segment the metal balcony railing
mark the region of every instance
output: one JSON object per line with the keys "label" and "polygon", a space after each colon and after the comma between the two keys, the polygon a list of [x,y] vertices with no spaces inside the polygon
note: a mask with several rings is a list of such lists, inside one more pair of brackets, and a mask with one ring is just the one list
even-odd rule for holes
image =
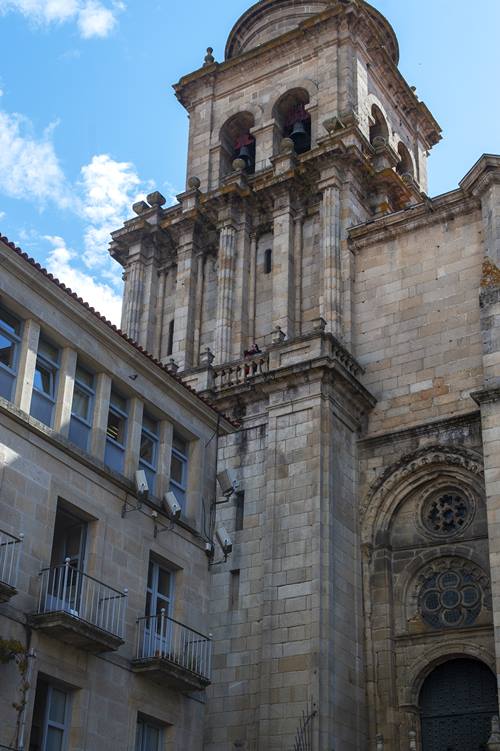
{"label": "metal balcony railing", "polygon": [[214,380],[215,386],[219,389],[246,384],[249,379],[269,372],[269,355],[266,353],[262,353],[247,357],[243,360],[214,368]]}
{"label": "metal balcony railing", "polygon": [[155,659],[166,660],[205,679],[210,681],[211,671],[212,643],[210,638],[168,617],[163,609],[159,615],[138,619],[138,631],[137,660]]}
{"label": "metal balcony railing", "polygon": [[42,570],[40,574],[41,580],[39,603],[37,614],[65,613],[117,637],[123,640],[125,614],[127,598],[127,589],[122,592],[111,587],[86,574],[73,566],[68,557],[64,564]]}
{"label": "metal balcony railing", "polygon": [[310,709],[308,704],[307,710],[303,711],[301,720],[296,735],[293,751],[312,751],[313,745],[313,722],[318,713],[313,704]]}
{"label": "metal balcony railing", "polygon": [[21,545],[24,536],[16,537],[0,529],[0,582],[14,588],[16,587]]}

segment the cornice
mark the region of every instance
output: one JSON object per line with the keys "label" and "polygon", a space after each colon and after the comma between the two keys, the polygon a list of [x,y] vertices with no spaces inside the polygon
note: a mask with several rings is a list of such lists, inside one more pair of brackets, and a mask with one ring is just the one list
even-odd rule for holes
{"label": "cornice", "polygon": [[500,184],[500,155],[490,154],[483,154],[480,158],[466,175],[459,183],[460,187],[465,191],[479,196],[493,184]]}

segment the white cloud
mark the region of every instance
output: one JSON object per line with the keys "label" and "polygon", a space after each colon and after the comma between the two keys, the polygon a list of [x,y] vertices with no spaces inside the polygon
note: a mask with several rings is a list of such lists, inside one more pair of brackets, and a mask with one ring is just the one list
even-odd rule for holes
{"label": "white cloud", "polygon": [[75,267],[74,262],[78,260],[78,254],[67,247],[65,241],[59,236],[45,236],[45,240],[51,244],[52,248],[47,258],[47,267],[58,279],[69,287],[109,320],[116,325],[120,325],[122,297],[120,293],[108,284],[98,281],[91,275]]}
{"label": "white cloud", "polygon": [[38,25],[60,24],[71,21],[76,23],[82,37],[86,39],[93,37],[107,37],[116,25],[118,12],[124,9],[124,4],[116,0],[105,6],[100,0],[0,0],[0,13],[4,13],[16,11],[20,13],[32,22]]}
{"label": "white cloud", "polygon": [[0,191],[11,197],[31,200],[43,205],[50,200],[63,207],[68,206],[71,201],[65,177],[58,160],[51,138],[54,125],[48,127],[40,138],[33,133],[32,123],[26,118],[16,113],[10,114],[0,110]]}
{"label": "white cloud", "polygon": [[0,211],[0,220],[3,220],[6,216],[6,212],[2,211]]}

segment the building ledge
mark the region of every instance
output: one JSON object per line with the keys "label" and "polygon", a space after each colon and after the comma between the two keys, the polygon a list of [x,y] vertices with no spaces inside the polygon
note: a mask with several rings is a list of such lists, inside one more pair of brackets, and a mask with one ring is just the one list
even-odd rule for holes
{"label": "building ledge", "polygon": [[139,659],[132,661],[132,668],[133,672],[147,676],[156,683],[160,685],[165,686],[184,692],[198,691],[205,690],[211,683],[210,679],[194,672],[184,667],[165,657],[153,657],[151,658]]}
{"label": "building ledge", "polygon": [[117,650],[124,643],[123,639],[85,621],[70,613],[62,611],[52,613],[32,615],[29,620],[31,626],[51,637],[59,639],[65,643],[95,654]]}

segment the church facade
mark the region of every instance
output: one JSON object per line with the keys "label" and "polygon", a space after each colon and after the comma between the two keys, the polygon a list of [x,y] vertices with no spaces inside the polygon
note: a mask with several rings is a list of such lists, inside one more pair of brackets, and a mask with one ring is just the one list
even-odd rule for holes
{"label": "church facade", "polygon": [[169,209],[159,194],[134,206],[135,217],[114,233],[110,253],[125,268],[125,289],[122,329],[155,357],[178,368],[184,380],[240,422],[240,430],[220,440],[219,461],[234,470],[235,492],[218,498],[217,517],[234,541],[228,562],[212,567],[209,626],[214,638],[213,683],[208,692],[205,751],[281,751],[295,747],[321,751],[479,751],[488,747],[494,715],[498,713],[497,676],[500,669],[500,400],[500,156],[483,155],[454,191],[431,199],[427,194],[427,156],[441,137],[439,124],[398,71],[398,42],[387,20],[364,0],[261,0],[238,20],[229,37],[224,62],[216,63],[210,49],[202,67],[179,81],[174,90],[190,116],[187,187]]}

